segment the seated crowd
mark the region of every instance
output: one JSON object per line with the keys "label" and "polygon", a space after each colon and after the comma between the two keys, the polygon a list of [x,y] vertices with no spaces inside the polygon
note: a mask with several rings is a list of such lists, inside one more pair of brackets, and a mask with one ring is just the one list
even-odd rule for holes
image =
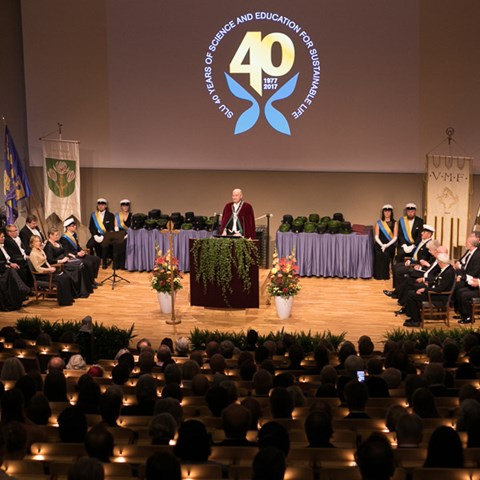
{"label": "seated crowd", "polygon": [[203,478],[225,478],[284,479],[289,469],[305,480],[322,477],[332,466],[344,468],[342,477],[353,470],[364,479],[406,478],[425,468],[477,468],[480,464],[480,393],[478,389],[480,365],[480,335],[466,334],[460,346],[450,338],[442,342],[431,336],[425,352],[418,352],[413,341],[387,341],[381,351],[377,351],[369,336],[361,336],[357,346],[346,340],[336,353],[327,341],[320,342],[312,352],[307,352],[287,334],[278,342],[270,340],[258,345],[258,334],[252,329],[247,334],[248,347],[241,352],[229,341],[209,341],[204,350],[190,351],[188,339],[181,337],[175,343],[166,337],[156,351],[147,339],[139,340],[135,350],[121,349],[114,360],[104,360],[89,366],[72,344],[67,352],[50,355],[48,364],[39,362],[37,368],[25,369],[25,350],[54,347],[48,335],[42,334],[33,345],[19,337],[12,327],[2,329],[0,384],[0,452],[7,474],[14,474],[20,460],[23,464],[41,464],[45,473],[62,472],[72,479],[98,479],[119,474],[116,468],[127,468],[131,477],[172,480],[195,477],[195,469],[203,469]]}
{"label": "seated crowd", "polygon": [[46,240],[37,227],[37,217],[29,215],[25,226],[19,231],[15,224],[8,224],[0,233],[0,311],[9,311],[19,309],[29,296],[34,294],[35,286],[42,283],[46,286],[53,285],[60,306],[72,305],[76,298],[87,298],[100,284],[96,281],[101,261],[99,257],[87,254],[80,246],[76,232],[77,227],[73,218],[67,219],[64,223],[65,230],[62,235],[56,227],[49,228]]}

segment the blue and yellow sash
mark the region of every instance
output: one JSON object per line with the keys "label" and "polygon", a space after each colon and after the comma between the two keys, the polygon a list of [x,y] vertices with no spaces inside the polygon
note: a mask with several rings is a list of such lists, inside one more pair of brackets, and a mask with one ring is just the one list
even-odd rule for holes
{"label": "blue and yellow sash", "polygon": [[413,253],[413,257],[412,255],[413,260],[418,260],[418,253],[421,247],[427,244],[431,239],[429,239],[423,243],[421,242],[418,244]]}
{"label": "blue and yellow sash", "polygon": [[403,235],[408,244],[413,244],[415,243],[411,233],[407,225],[408,225],[408,218],[409,217],[405,216],[400,218],[399,223],[402,229]]}
{"label": "blue and yellow sash", "polygon": [[387,239],[390,241],[393,239],[393,233],[391,229],[388,224],[385,221],[379,220],[377,222],[379,228]]}
{"label": "blue and yellow sash", "polygon": [[93,212],[92,214],[92,218],[94,222],[97,229],[99,235],[103,235],[106,233],[106,229],[101,218],[99,214],[99,212]]}
{"label": "blue and yellow sash", "polygon": [[63,234],[63,238],[65,238],[72,246],[75,250],[77,253],[78,251],[78,245],[76,239],[73,235],[68,232],[66,232]]}
{"label": "blue and yellow sash", "polygon": [[117,213],[116,216],[117,225],[119,229],[124,230],[128,230],[128,226],[125,223],[122,217],[121,218],[119,213]]}

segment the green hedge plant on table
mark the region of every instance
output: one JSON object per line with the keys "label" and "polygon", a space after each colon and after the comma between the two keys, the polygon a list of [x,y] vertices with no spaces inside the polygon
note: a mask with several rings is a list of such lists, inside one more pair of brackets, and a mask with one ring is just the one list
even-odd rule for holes
{"label": "green hedge plant on table", "polygon": [[[61,320],[52,322],[36,317],[24,317],[17,320],[15,327],[19,331],[22,338],[31,340],[35,340],[40,333],[46,333],[50,335],[53,341],[58,342],[64,333],[72,333],[80,347],[84,356],[86,345],[80,339],[78,334],[82,325],[81,321],[67,321]],[[133,334],[134,328],[134,324],[127,330],[121,329],[115,326],[106,326],[93,322],[93,332],[95,352],[97,358],[113,359],[120,348],[128,348],[130,341],[136,336]]]}
{"label": "green hedge plant on table", "polygon": [[228,295],[232,293],[231,286],[231,281],[233,277],[233,266],[236,269],[238,276],[242,282],[244,291],[248,293],[251,288],[251,284],[250,271],[253,266],[258,264],[258,249],[253,241],[242,239],[231,239],[227,238],[222,239],[208,238],[200,240],[193,241],[192,251],[196,275],[196,281],[203,284],[205,292],[209,285],[215,285],[219,287],[221,291],[222,297],[228,306]]}
{"label": "green hedge plant on table", "polygon": [[[271,332],[265,335],[259,335],[258,344],[261,345],[267,340],[279,341],[283,339],[285,335],[289,335],[293,337],[296,342],[300,343],[305,352],[312,352],[317,344],[323,341],[328,341],[336,351],[339,346],[344,340],[346,336],[346,331],[339,334],[333,334],[328,330],[320,333],[304,332],[305,331],[287,333],[283,328],[276,332]],[[204,350],[208,342],[213,341],[220,342],[226,340],[230,340],[237,347],[242,350],[247,347],[246,334],[242,331],[238,332],[202,329],[195,327],[189,334],[189,338],[193,349],[200,350]]]}

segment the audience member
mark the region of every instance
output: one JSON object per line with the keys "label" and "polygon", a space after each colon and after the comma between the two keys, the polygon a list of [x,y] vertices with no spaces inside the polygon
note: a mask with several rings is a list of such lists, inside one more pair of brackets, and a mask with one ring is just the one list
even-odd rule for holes
{"label": "audience member", "polygon": [[362,480],[388,480],[393,476],[395,469],[393,451],[389,441],[380,433],[372,433],[364,442],[359,445],[356,452],[356,461],[360,469]]}
{"label": "audience member", "polygon": [[364,411],[368,400],[368,390],[364,382],[360,382],[357,380],[353,380],[346,384],[344,391],[344,395],[347,407],[349,412],[345,418],[370,418],[368,414]]}
{"label": "audience member", "polygon": [[104,468],[102,462],[94,458],[83,457],[79,459],[68,468],[68,480],[104,480]]}
{"label": "audience member", "polygon": [[397,448],[417,448],[419,447],[423,437],[423,423],[420,417],[415,414],[405,413],[399,417],[395,428],[397,440]]}
{"label": "audience member", "polygon": [[294,408],[294,404],[291,396],[286,388],[276,387],[272,391],[270,395],[270,409],[272,418],[277,419],[287,419],[292,418],[292,413]]}
{"label": "audience member", "polygon": [[258,448],[261,450],[267,447],[275,447],[282,451],[287,458],[290,450],[290,439],[288,431],[283,425],[275,421],[269,421],[262,426],[258,433]]}
{"label": "audience member", "polygon": [[307,417],[304,425],[305,431],[308,441],[308,447],[313,448],[335,448],[331,441],[333,434],[332,418],[326,412],[316,411],[312,411]]}
{"label": "audience member", "polygon": [[25,370],[20,360],[16,357],[11,357],[6,359],[3,363],[2,368],[0,374],[0,380],[5,381],[18,381],[21,377],[25,375]]}
{"label": "audience member", "polygon": [[249,428],[251,419],[249,410],[243,406],[238,404],[232,403],[222,411],[222,425],[225,437],[218,445],[223,446],[256,446],[254,442],[249,441],[246,437],[247,432]]}
{"label": "audience member", "polygon": [[428,444],[427,457],[424,464],[424,468],[463,468],[464,466],[463,447],[459,435],[453,428],[445,426],[440,426],[433,431]]}
{"label": "audience member", "polygon": [[151,437],[151,441],[152,445],[169,445],[174,438],[177,431],[177,424],[173,416],[170,413],[164,412],[153,416],[149,424],[149,436]]}
{"label": "audience member", "polygon": [[156,452],[149,457],[146,461],[144,479],[147,480],[182,480],[181,465],[177,458],[171,452]]}
{"label": "audience member", "polygon": [[85,448],[89,457],[95,458],[104,463],[109,463],[110,459],[113,455],[114,439],[112,434],[104,425],[101,424],[94,426],[89,430],[85,436]]}
{"label": "audience member", "polygon": [[412,399],[412,407],[413,413],[415,413],[421,418],[441,418],[436,407],[435,400],[434,396],[428,388],[422,387],[416,390],[413,394]]}
{"label": "audience member", "polygon": [[83,443],[87,432],[87,420],[85,415],[79,407],[75,406],[67,408],[61,412],[57,419],[60,439],[65,443]]}
{"label": "audience member", "polygon": [[285,454],[280,449],[273,447],[267,447],[259,450],[254,459],[252,465],[253,473],[252,480],[283,480],[286,469],[286,463]]}

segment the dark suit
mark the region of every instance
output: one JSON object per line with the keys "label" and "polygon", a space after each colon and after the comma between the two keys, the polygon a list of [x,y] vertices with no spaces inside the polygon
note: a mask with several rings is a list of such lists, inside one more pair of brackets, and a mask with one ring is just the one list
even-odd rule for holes
{"label": "dark suit", "polygon": [[75,242],[73,244],[64,236],[59,240],[63,247],[66,255],[73,255],[80,260],[81,260],[87,269],[92,284],[95,284],[95,279],[98,275],[98,273],[101,261],[98,257],[86,254],[83,256],[78,256],[78,253],[83,251],[79,244],[77,234],[73,234]]}
{"label": "dark suit", "polygon": [[[432,284],[428,286],[428,291],[438,293],[450,291],[455,282],[455,269],[450,265],[443,270],[439,272],[435,278]],[[408,293],[406,303],[406,311],[408,316],[415,322],[419,322],[420,318],[420,302],[428,300],[428,295],[426,290],[424,293],[418,294],[416,290],[415,290]],[[435,297],[435,303],[445,304],[448,299],[448,295],[439,295]]]}
{"label": "dark suit", "polygon": [[[30,245],[30,240],[33,235],[33,232],[29,229],[27,225],[26,225],[20,230],[19,234],[21,241],[23,247],[27,255],[29,255],[31,250]],[[40,235],[42,242],[42,244],[45,240],[45,239],[43,235],[37,227],[37,229]]]}
{"label": "dark suit", "polygon": [[[90,218],[89,229],[92,236],[87,243],[87,248],[89,248],[91,255],[94,251],[96,255],[102,258],[104,265],[106,264],[107,257],[112,250],[111,246],[109,247],[102,247],[102,244],[95,241],[94,236],[99,235],[104,235],[104,233],[98,230],[94,220],[95,212],[93,212]],[[106,210],[103,221],[103,224],[107,232],[112,232],[115,228],[115,218],[114,214]]]}
{"label": "dark suit", "polygon": [[[402,227],[402,222],[399,221],[398,224],[397,256],[396,258],[397,262],[404,262],[405,257],[412,254],[406,254],[401,246],[405,243],[407,246],[412,245],[409,238],[405,234],[404,230]],[[421,242],[421,232],[424,224],[423,220],[419,216],[414,216],[412,227],[410,231],[414,244],[417,245]],[[409,223],[408,220],[405,224],[405,228],[409,229]]]}
{"label": "dark suit", "polygon": [[6,258],[0,249],[0,311],[12,311],[21,308],[23,302],[28,296],[30,289],[23,281],[18,274],[17,271],[11,268],[6,268],[7,262]]}
{"label": "dark suit", "polygon": [[478,279],[480,276],[480,249],[476,248],[471,255],[467,262],[466,259],[470,252],[469,250],[460,258],[459,262],[462,266],[458,269],[456,269],[456,275],[460,277],[460,280],[457,280],[453,299],[455,308],[463,317],[467,317],[471,316],[471,305],[472,299],[480,296],[479,288],[470,286],[467,282],[467,274]]}
{"label": "dark suit", "polygon": [[[406,298],[409,291],[413,290],[417,290],[425,287],[429,284],[432,284],[435,278],[440,271],[440,267],[438,265],[435,260],[430,269],[426,269],[428,273],[426,278],[423,276],[426,272],[423,270],[412,270],[408,279],[401,289],[399,289],[398,296],[398,303],[404,307],[406,303]],[[417,282],[416,279],[424,277],[422,282]]]}
{"label": "dark suit", "polygon": [[20,269],[16,270],[18,274],[24,283],[30,287],[33,287],[33,277],[30,271],[26,260],[18,245],[12,237],[6,236],[5,237],[4,247],[10,257],[10,263],[14,263],[18,265]]}
{"label": "dark suit", "polygon": [[473,252],[465,265],[463,265],[463,261],[469,252],[462,256],[459,262],[462,264],[461,268],[456,270],[456,273],[462,277],[462,280],[466,280],[466,276],[470,275],[475,278],[480,277],[480,248],[476,248]]}
{"label": "dark suit", "polygon": [[[406,283],[411,270],[411,266],[407,266],[403,263],[396,263],[393,268],[393,286],[397,293],[400,289],[404,287],[404,283]],[[419,264],[420,260],[425,260],[431,264],[433,257],[429,251],[428,246],[431,240],[432,239],[428,239],[419,249],[417,245],[415,250],[411,252],[412,258],[410,265],[414,265]],[[414,252],[417,258],[413,259]]]}

